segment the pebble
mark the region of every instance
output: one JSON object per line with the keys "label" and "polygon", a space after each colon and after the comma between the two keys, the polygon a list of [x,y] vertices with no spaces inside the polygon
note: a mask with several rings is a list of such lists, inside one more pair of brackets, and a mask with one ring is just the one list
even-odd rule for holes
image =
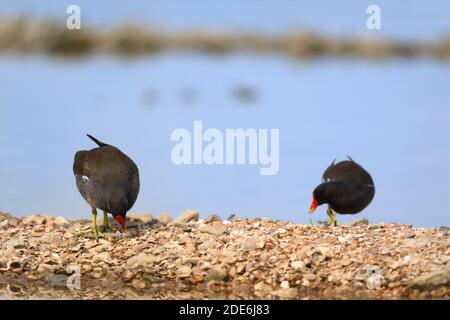
{"label": "pebble", "polygon": [[186,264],[197,265],[201,259],[202,258],[194,257],[182,257],[182,264]]}
{"label": "pebble", "polygon": [[57,217],[53,220],[54,225],[55,224],[61,226],[68,226],[70,223],[67,219],[61,216],[59,216]]}
{"label": "pebble", "polygon": [[213,214],[211,215],[210,215],[202,221],[205,225],[206,224],[214,222],[222,222],[222,218],[220,216]]}
{"label": "pebble", "polygon": [[173,221],[176,223],[183,223],[194,222],[198,221],[199,217],[199,213],[196,211],[188,210],[184,212]]}
{"label": "pebble", "polygon": [[298,289],[296,288],[284,288],[286,289],[281,289],[275,292],[275,294],[282,298],[291,299],[292,299],[298,296]]}
{"label": "pebble", "polygon": [[8,250],[8,248],[21,249],[26,248],[26,243],[24,239],[22,238],[14,238],[7,240],[4,244],[4,245]]}
{"label": "pebble", "polygon": [[167,213],[161,213],[157,218],[158,222],[162,224],[166,224],[172,221],[173,220],[171,216]]}
{"label": "pebble", "polygon": [[47,221],[48,217],[43,215],[34,215],[30,216],[24,217],[21,219],[23,224],[27,225],[32,224],[43,224],[47,223]]}
{"label": "pebble", "polygon": [[128,213],[127,218],[133,220],[137,220],[145,224],[153,221],[153,217],[152,214],[129,214]]}
{"label": "pebble", "polygon": [[132,281],[132,285],[135,289],[140,290],[144,289],[146,286],[145,282],[141,281],[143,280],[137,279],[135,279]]}
{"label": "pebble", "polygon": [[148,254],[143,253],[139,253],[139,254],[133,256],[127,260],[126,264],[127,268],[131,270],[149,267],[149,266],[153,265],[153,264],[155,260],[153,256]]}
{"label": "pebble", "polygon": [[256,247],[256,239],[254,238],[248,238],[244,240],[241,245],[241,251],[242,251],[246,252],[254,250]]}
{"label": "pebble", "polygon": [[227,273],[223,268],[219,266],[214,266],[216,267],[211,268],[208,273],[206,277],[205,276],[205,281],[208,282],[212,280],[219,281],[221,281],[225,279],[227,275]]}
{"label": "pebble", "polygon": [[192,272],[192,271],[191,267],[187,266],[180,266],[177,272],[177,276],[181,278],[186,278],[190,276]]}
{"label": "pebble", "polygon": [[272,287],[268,284],[262,281],[254,285],[254,290],[257,291],[271,292],[272,291]]}
{"label": "pebble", "polygon": [[212,235],[219,236],[225,233],[228,233],[228,231],[226,227],[222,225],[201,225],[198,229],[200,232],[207,233]]}
{"label": "pebble", "polygon": [[122,275],[122,279],[126,282],[130,281],[135,277],[135,273],[132,272],[128,270],[124,271]]}

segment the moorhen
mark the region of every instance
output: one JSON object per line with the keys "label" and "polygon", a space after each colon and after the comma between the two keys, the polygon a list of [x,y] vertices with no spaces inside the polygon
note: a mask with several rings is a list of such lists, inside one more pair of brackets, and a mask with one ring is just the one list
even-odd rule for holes
{"label": "moorhen", "polygon": [[328,203],[327,213],[329,217],[328,225],[333,224],[337,226],[336,213],[343,214],[355,214],[360,212],[370,204],[374,196],[375,192],[374,183],[370,174],[361,166],[348,156],[348,160],[342,161],[338,163],[333,162],[325,171],[322,178],[323,183],[316,187],[313,192],[313,197],[309,212],[313,213],[320,204]]}
{"label": "moorhen", "polygon": [[138,169],[136,165],[129,157],[114,146],[101,142],[89,134],[87,136],[95,142],[99,147],[93,149],[88,151],[84,150],[76,153],[74,158],[73,171],[75,175],[77,188],[83,197],[92,209],[92,231],[97,239],[99,235],[96,222],[97,213],[96,209],[100,209],[104,212],[103,228],[103,232],[109,229],[107,213],[112,214],[115,219],[121,226],[124,233],[126,232],[126,226],[125,219],[127,211],[133,206],[138,196],[140,185]]}

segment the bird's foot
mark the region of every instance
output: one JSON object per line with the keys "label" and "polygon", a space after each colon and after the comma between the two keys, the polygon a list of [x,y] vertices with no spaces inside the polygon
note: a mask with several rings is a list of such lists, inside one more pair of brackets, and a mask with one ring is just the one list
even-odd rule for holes
{"label": "bird's foot", "polygon": [[102,238],[106,238],[105,234],[101,231],[98,230],[98,228],[92,228],[92,232],[94,235],[95,239]]}
{"label": "bird's foot", "polygon": [[92,233],[92,228],[90,227],[85,227],[75,231],[74,234],[78,236],[79,235],[87,235],[91,233]]}
{"label": "bird's foot", "polygon": [[97,239],[100,238],[104,238],[105,236],[105,234],[97,229],[92,227],[86,227],[75,232],[75,235],[78,236],[93,237]]}
{"label": "bird's foot", "polygon": [[111,233],[115,232],[108,226],[110,225],[103,225],[99,228],[100,232],[105,233]]}
{"label": "bird's foot", "polygon": [[330,226],[332,225],[336,227],[337,226],[339,225],[338,221],[335,219],[331,219],[327,221],[327,225]]}
{"label": "bird's foot", "polygon": [[332,209],[328,208],[327,211],[327,215],[329,216],[329,220],[325,223],[329,226],[331,226],[333,224],[335,227],[338,226],[338,222],[336,217],[336,213],[334,213]]}

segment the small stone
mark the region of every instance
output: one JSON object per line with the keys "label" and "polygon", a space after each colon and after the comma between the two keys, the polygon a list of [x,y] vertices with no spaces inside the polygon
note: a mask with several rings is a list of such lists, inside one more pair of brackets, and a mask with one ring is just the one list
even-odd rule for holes
{"label": "small stone", "polygon": [[321,246],[316,249],[316,252],[320,252],[319,253],[326,257],[330,257],[331,256],[331,252],[330,248],[322,246]]}
{"label": "small stone", "polygon": [[286,289],[290,287],[289,282],[285,280],[286,281],[281,282],[280,286],[282,289]]}
{"label": "small stone", "polygon": [[57,266],[49,264],[42,263],[38,266],[37,271],[38,273],[42,273],[46,272],[52,274],[56,272]]}
{"label": "small stone", "polygon": [[188,210],[184,212],[173,221],[176,223],[185,223],[198,221],[199,215],[200,214],[196,211]]}
{"label": "small stone", "polygon": [[122,273],[122,277],[123,281],[128,282],[132,280],[135,276],[135,273],[132,272],[128,270],[127,270]]}
{"label": "small stone", "polygon": [[26,243],[24,239],[22,238],[13,238],[8,240],[4,243],[6,248],[9,249],[7,248],[21,249],[26,248]]}
{"label": "small stone", "polygon": [[254,289],[255,291],[266,292],[270,292],[272,291],[272,287],[268,284],[262,281],[254,285]]}
{"label": "small stone", "polygon": [[127,214],[127,218],[131,219],[132,220],[137,220],[143,223],[149,223],[153,221],[153,217],[152,214]]}
{"label": "small stone", "polygon": [[195,257],[182,257],[182,264],[186,264],[197,265],[200,260],[201,262],[201,258]]}
{"label": "small stone", "polygon": [[26,225],[31,224],[46,224],[47,222],[47,217],[42,215],[30,215],[32,216],[24,217],[22,219],[22,223]]}
{"label": "small stone", "polygon": [[0,222],[1,222],[10,218],[12,216],[9,213],[5,212],[0,212]]}
{"label": "small stone", "polygon": [[138,279],[134,279],[132,282],[132,285],[135,289],[140,290],[144,289],[146,286],[146,285],[143,281]]}
{"label": "small stone", "polygon": [[230,222],[236,219],[236,215],[234,214],[230,214],[230,215],[226,220],[230,221]]}
{"label": "small stone", "polygon": [[226,227],[225,226],[217,225],[202,225],[199,227],[199,231],[205,233],[211,234],[212,235],[219,236],[225,233],[228,233],[228,231]]}
{"label": "small stone", "polygon": [[351,223],[350,226],[354,227],[357,226],[365,226],[369,225],[369,220],[367,218],[364,218],[360,219]]}
{"label": "small stone", "polygon": [[144,253],[140,253],[134,256],[133,256],[127,260],[126,265],[128,269],[132,270],[141,268],[145,268],[153,265],[154,261],[155,261],[153,256]]}
{"label": "small stone", "polygon": [[210,215],[203,220],[203,223],[208,224],[208,223],[217,222],[222,222],[222,218],[219,216],[215,214],[211,214],[213,215]]}
{"label": "small stone", "polygon": [[167,213],[161,213],[158,217],[157,219],[159,223],[164,224],[166,224],[172,221],[173,220],[171,216]]}
{"label": "small stone", "polygon": [[108,252],[101,252],[101,253],[94,255],[93,259],[91,260],[95,263],[103,262],[110,263],[111,258],[111,254]]}
{"label": "small stone", "polygon": [[379,273],[374,273],[367,278],[367,288],[372,290],[375,289],[380,289],[382,286],[384,279],[384,277]]}
{"label": "small stone", "polygon": [[218,266],[217,266],[210,269],[206,277],[205,276],[205,281],[208,282],[212,280],[219,281],[221,281],[225,279],[227,275],[227,273],[222,267]]}
{"label": "small stone", "polygon": [[98,267],[99,268],[94,268],[93,273],[93,278],[98,279],[102,277],[104,272],[103,273],[103,269]]}
{"label": "small stone", "polygon": [[186,278],[190,276],[192,272],[192,269],[188,266],[182,266],[178,269],[177,274],[177,276],[180,278]]}
{"label": "small stone", "polygon": [[11,270],[15,270],[21,268],[21,263],[18,261],[11,261],[8,265],[8,269]]}
{"label": "small stone", "polygon": [[302,261],[293,261],[291,264],[292,268],[294,268],[294,270],[302,270],[305,266],[304,262]]}
{"label": "small stone", "polygon": [[55,224],[61,226],[68,226],[70,223],[67,219],[61,216],[59,216],[57,217],[53,220],[54,225]]}
{"label": "small stone", "polygon": [[41,237],[37,239],[39,239],[41,244],[46,244],[50,246],[51,247],[56,247],[62,244],[63,242],[62,238],[60,236],[52,235],[44,235]]}
{"label": "small stone", "polygon": [[256,239],[254,238],[246,238],[241,244],[241,251],[247,252],[250,251],[254,250],[256,247]]}
{"label": "small stone", "polygon": [[276,290],[276,295],[277,295],[282,298],[291,299],[297,297],[298,293],[298,289],[296,288],[287,288],[285,289],[281,289],[277,291]]}
{"label": "small stone", "polygon": [[439,287],[450,287],[450,263],[447,267],[440,269],[434,271],[420,276],[408,282],[408,286],[415,289],[422,290],[431,290],[435,289]]}
{"label": "small stone", "polygon": [[199,245],[198,245],[197,249],[200,251],[206,251],[206,250],[215,248],[217,246],[217,242],[216,241],[212,239],[208,239],[208,240],[204,242]]}
{"label": "small stone", "polygon": [[311,284],[309,283],[311,282],[306,279],[303,279],[302,282],[302,286],[307,287],[307,288],[310,287]]}
{"label": "small stone", "polygon": [[245,265],[243,264],[238,264],[236,268],[236,273],[238,274],[242,274],[245,270]]}
{"label": "small stone", "polygon": [[88,273],[92,271],[93,269],[92,265],[88,264],[84,264],[82,268],[83,268],[83,272],[86,273]]}

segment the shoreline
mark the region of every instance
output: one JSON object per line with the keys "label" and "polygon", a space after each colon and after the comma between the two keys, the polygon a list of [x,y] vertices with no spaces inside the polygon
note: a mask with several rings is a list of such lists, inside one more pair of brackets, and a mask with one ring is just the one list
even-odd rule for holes
{"label": "shoreline", "polygon": [[[201,299],[205,298],[222,299],[450,299],[450,236],[448,228],[417,228],[404,224],[371,224],[366,220],[336,227],[318,225],[314,226],[261,218],[223,220],[214,214],[200,221],[198,212],[188,210],[173,220],[167,213],[155,219],[150,215],[128,215],[127,223],[128,233],[125,238],[118,232],[105,233],[106,238],[96,241],[91,234],[80,234],[80,230],[90,227],[90,220],[69,221],[64,218],[37,215],[19,218],[0,212],[0,295],[9,298],[37,298],[90,299],[94,298],[129,299]],[[72,290],[67,289],[67,280],[75,274],[68,269],[79,268],[81,288]],[[438,280],[436,276],[430,280],[419,278],[444,269]],[[111,217],[110,224],[113,229],[119,227]]]}

